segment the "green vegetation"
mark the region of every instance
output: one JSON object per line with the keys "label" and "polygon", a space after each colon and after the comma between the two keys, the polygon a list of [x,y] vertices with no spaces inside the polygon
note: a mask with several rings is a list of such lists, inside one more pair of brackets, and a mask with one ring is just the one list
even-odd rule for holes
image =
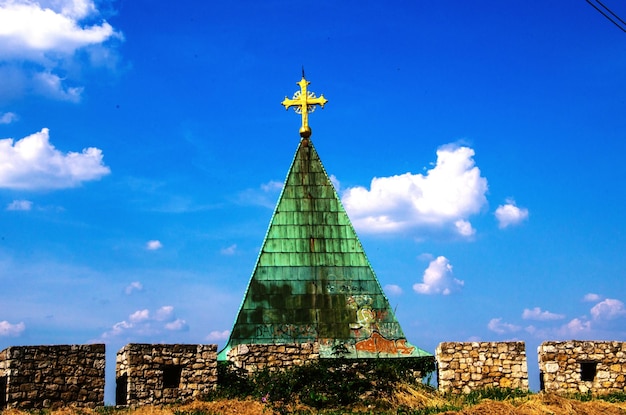
{"label": "green vegetation", "polygon": [[[251,374],[234,366],[228,362],[219,362],[218,367],[218,388],[205,398],[206,402],[222,399],[253,399],[266,405],[276,413],[302,414],[321,413],[328,415],[350,414],[429,415],[463,410],[481,404],[488,404],[495,401],[506,402],[515,406],[542,399],[542,395],[519,389],[499,388],[487,388],[464,394],[440,395],[428,382],[424,383],[423,378],[430,379],[435,369],[434,359],[370,359],[356,360],[339,358],[322,360],[277,371],[265,370]],[[626,402],[626,393],[614,393],[602,396],[587,394],[577,394],[569,399],[580,402],[597,401]],[[175,415],[210,415],[201,411],[175,412]],[[403,402],[402,396],[415,400]]]}
{"label": "green vegetation", "polygon": [[422,374],[429,375],[435,370],[434,358],[407,358],[403,359],[324,359],[301,366],[295,366],[279,371],[264,370],[250,375],[226,362],[219,362],[218,367],[218,388],[205,398],[209,400],[253,397],[278,407],[295,401],[316,409],[344,408],[357,404],[383,409],[383,401],[392,395],[396,386],[400,383],[418,385],[422,385]]}
{"label": "green vegetation", "polygon": [[595,395],[590,392],[586,393],[575,393],[567,396],[568,398],[579,401],[584,402],[588,402],[596,400],[600,400],[612,403],[626,402],[626,392],[613,392],[601,395]]}
{"label": "green vegetation", "polygon": [[502,401],[509,401],[521,398],[525,398],[532,394],[532,392],[520,389],[500,388],[492,387],[472,391],[468,394],[463,395],[459,395],[456,397],[462,399],[463,403],[467,405],[475,405],[485,400]]}

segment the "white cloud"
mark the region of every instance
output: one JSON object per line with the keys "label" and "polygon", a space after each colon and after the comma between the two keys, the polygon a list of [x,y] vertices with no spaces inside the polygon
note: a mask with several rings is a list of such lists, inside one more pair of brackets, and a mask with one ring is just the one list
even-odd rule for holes
{"label": "white cloud", "polygon": [[49,142],[49,131],[46,127],[40,131],[15,142],[12,138],[0,139],[0,188],[33,190],[40,189],[57,189],[75,187],[86,181],[96,180],[110,173],[110,169],[103,162],[102,150],[93,147],[82,150],[82,153],[70,152],[63,154]]}
{"label": "white cloud", "polygon": [[135,291],[141,291],[143,290],[143,286],[140,282],[136,281],[135,282],[131,282],[125,289],[125,293],[128,295]]}
{"label": "white cloud", "polygon": [[256,189],[247,189],[239,193],[238,198],[239,203],[246,205],[254,205],[261,206],[272,209],[275,207],[277,197],[283,187],[283,183],[278,181],[270,181],[260,185],[260,187]]}
{"label": "white cloud", "polygon": [[363,187],[353,187],[342,192],[342,201],[355,227],[362,232],[395,232],[418,226],[432,226],[436,227],[447,226],[464,236],[473,235],[473,230],[468,220],[470,216],[479,213],[486,203],[487,181],[481,174],[473,159],[474,150],[467,147],[456,147],[449,145],[440,148],[437,152],[437,161],[435,166],[424,175],[407,173],[400,175],[372,179],[369,190]]}
{"label": "white cloud", "polygon": [[454,224],[459,235],[467,237],[472,236],[476,233],[475,229],[472,227],[471,223],[465,220],[460,219],[455,222],[455,224]]}
{"label": "white cloud", "polygon": [[134,339],[142,337],[153,336],[173,331],[186,331],[190,328],[185,320],[176,317],[173,306],[162,306],[153,313],[146,309],[138,310],[129,315],[127,319],[114,324],[111,329],[101,335],[101,339],[109,339],[124,336],[128,339]]}
{"label": "white cloud", "polygon": [[13,65],[25,74],[24,80],[32,83],[31,90],[60,99],[78,100],[82,91],[81,87],[66,87],[58,75],[53,71],[70,66],[69,62],[79,61],[77,50],[101,49],[113,39],[123,40],[122,34],[118,32],[107,22],[101,18],[93,0],[0,0],[0,60]]}
{"label": "white cloud", "polygon": [[166,330],[175,331],[188,331],[189,327],[186,321],[182,319],[177,319],[173,321],[165,324],[165,326],[164,326]]}
{"label": "white cloud", "polygon": [[515,201],[512,199],[507,199],[506,204],[498,206],[495,212],[496,219],[498,220],[498,225],[501,230],[510,226],[516,225],[527,219],[529,214],[528,209],[524,208],[517,207]]}
{"label": "white cloud", "polygon": [[17,120],[19,118],[18,117],[15,113],[11,112],[7,112],[5,113],[0,113],[0,124],[9,124]]}
{"label": "white cloud", "polygon": [[590,311],[591,314],[594,320],[611,320],[622,316],[626,316],[626,310],[623,303],[621,301],[614,299],[605,299],[605,300],[595,305]]}
{"label": "white cloud", "polygon": [[162,243],[158,240],[151,240],[146,243],[146,249],[151,250],[157,250],[162,248],[163,247]]}
{"label": "white cloud", "polygon": [[148,308],[143,310],[139,310],[135,312],[129,316],[129,319],[131,323],[139,323],[143,321],[148,320],[150,317]]}
{"label": "white cloud", "polygon": [[583,319],[575,318],[557,330],[557,334],[562,337],[573,337],[582,334],[591,332],[591,322]]}
{"label": "white cloud", "polygon": [[[63,14],[69,16],[77,18],[82,18],[96,12],[96,8],[92,0],[48,0],[51,4],[55,4],[60,5]],[[45,4],[43,1],[39,4]]]}
{"label": "white cloud", "polygon": [[237,249],[237,245],[235,244],[233,244],[228,247],[220,249],[220,253],[223,255],[233,255],[235,254]]}
{"label": "white cloud", "polygon": [[417,283],[412,286],[415,292],[422,294],[439,294],[448,295],[454,290],[459,289],[464,285],[464,281],[454,278],[452,268],[453,268],[448,259],[443,256],[440,256],[430,262],[428,268],[424,271],[423,278],[423,283]]}
{"label": "white cloud", "polygon": [[502,322],[502,318],[494,318],[489,321],[487,326],[489,330],[499,334],[510,333],[516,332],[522,329],[520,328],[522,327],[509,323]]}
{"label": "white cloud", "polygon": [[340,182],[334,174],[329,175],[329,179],[334,187],[336,192],[340,192],[341,187],[341,183]]}
{"label": "white cloud", "polygon": [[[81,28],[80,21],[96,10],[93,2],[64,1],[54,2],[43,8],[39,3],[25,0],[10,0],[0,2],[0,58],[29,58],[35,60],[45,60],[45,53],[53,53],[71,55],[78,49],[93,44],[99,44],[114,36],[118,36],[111,25],[105,21],[100,24]],[[61,7],[53,7],[55,2]]]}
{"label": "white cloud", "polygon": [[261,185],[261,189],[265,192],[269,192],[269,193],[281,191],[283,187],[283,183],[278,181],[271,181],[269,182]]}
{"label": "white cloud", "polygon": [[600,301],[601,297],[600,295],[593,293],[588,293],[583,297],[583,301],[586,302],[595,302]]}
{"label": "white cloud", "polygon": [[16,337],[22,334],[26,328],[24,323],[22,322],[16,324],[12,324],[5,320],[0,322],[0,337]]}
{"label": "white cloud", "polygon": [[225,330],[223,331],[212,331],[207,335],[206,340],[211,341],[219,341],[228,339],[230,332],[229,330]]}
{"label": "white cloud", "polygon": [[109,338],[118,336],[122,334],[128,330],[133,328],[133,324],[129,323],[125,321],[120,321],[122,322],[115,323],[110,331],[107,332],[102,335],[103,338]]}
{"label": "white cloud", "polygon": [[172,321],[174,318],[174,308],[175,307],[167,305],[169,306],[163,306],[157,310],[155,317],[156,320],[161,321]]}
{"label": "white cloud", "polygon": [[400,286],[393,284],[388,284],[384,286],[384,291],[389,295],[393,295],[395,296],[400,295],[404,292]]}
{"label": "white cloud", "polygon": [[39,93],[40,94],[47,97],[63,101],[75,102],[79,102],[83,91],[83,87],[71,87],[63,84],[63,79],[57,75],[50,72],[41,72],[34,75],[32,79],[34,86]]}
{"label": "white cloud", "polygon": [[532,309],[524,309],[522,314],[522,318],[526,320],[532,320],[545,321],[564,319],[566,315],[553,313],[548,311],[542,311],[540,307],[535,307]]}
{"label": "white cloud", "polygon": [[32,208],[33,203],[32,201],[24,200],[15,200],[10,203],[7,206],[6,210],[11,211],[30,211]]}
{"label": "white cloud", "polygon": [[427,261],[429,262],[436,258],[434,256],[434,255],[430,253],[423,253],[419,255],[418,256],[417,258],[421,261]]}

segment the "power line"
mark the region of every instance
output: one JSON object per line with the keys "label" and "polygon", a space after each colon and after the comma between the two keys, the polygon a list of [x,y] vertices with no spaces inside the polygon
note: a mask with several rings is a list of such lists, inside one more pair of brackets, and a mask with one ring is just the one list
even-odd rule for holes
{"label": "power line", "polygon": [[613,12],[599,0],[596,0],[598,4],[599,4],[604,8],[613,16],[619,20],[623,25],[626,25],[626,22]]}
{"label": "power line", "polygon": [[[611,16],[610,16],[589,0],[586,0],[588,4],[589,4],[593,7],[606,18],[610,21],[616,26],[624,32],[626,32],[626,23],[616,14],[612,11],[599,0],[595,0],[602,8],[608,12]],[[622,23],[621,25],[610,17],[612,16]]]}

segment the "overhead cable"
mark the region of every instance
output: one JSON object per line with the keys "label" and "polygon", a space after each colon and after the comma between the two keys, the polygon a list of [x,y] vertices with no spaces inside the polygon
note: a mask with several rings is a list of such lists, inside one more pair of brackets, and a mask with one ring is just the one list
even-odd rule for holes
{"label": "overhead cable", "polygon": [[[590,0],[586,0],[588,4],[589,4],[593,7],[606,18],[610,21],[616,26],[623,31],[626,32],[626,23],[616,14],[612,11],[599,0],[594,1],[602,8],[600,8]],[[612,18],[612,16],[619,21],[619,23]]]}

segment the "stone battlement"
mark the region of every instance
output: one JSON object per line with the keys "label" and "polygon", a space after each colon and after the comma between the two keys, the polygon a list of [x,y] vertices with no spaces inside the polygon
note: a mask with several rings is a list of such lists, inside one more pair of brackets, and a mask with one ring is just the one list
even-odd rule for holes
{"label": "stone battlement", "polygon": [[460,392],[467,393],[477,389],[495,387],[528,390],[528,373],[524,342],[466,342],[462,343],[446,342],[439,344],[436,350],[436,359],[438,367],[438,380],[439,390],[445,393],[452,392]]}
{"label": "stone battlement", "polygon": [[228,352],[227,359],[231,362],[238,368],[244,369],[249,372],[253,372],[265,369],[277,369],[297,365],[319,359],[319,343],[313,342],[314,343],[265,345],[253,344],[242,344],[235,347]]}
{"label": "stone battlement", "polygon": [[[105,345],[26,346],[10,347],[0,352],[0,410],[7,408],[34,409],[68,406],[93,407],[104,405],[105,363]],[[116,365],[116,404],[132,406],[167,404],[199,398],[217,386],[217,345],[153,344],[129,344],[117,352]],[[542,343],[538,350],[541,390],[559,393],[578,392],[600,394],[615,392],[626,392],[626,342],[608,341],[572,341],[559,342],[550,341]],[[483,388],[494,387],[528,390],[528,378],[525,343],[519,342],[443,342],[435,349],[439,390],[444,393],[466,393]],[[302,364],[320,359],[318,343],[260,344],[241,344],[231,349],[226,357],[236,366],[251,373],[263,369],[276,370]]]}
{"label": "stone battlement", "polygon": [[626,342],[606,341],[579,341],[573,340],[562,342],[544,342],[538,348],[538,358],[540,374],[541,389],[559,393],[566,392],[595,393],[626,392]]}
{"label": "stone battlement", "polygon": [[213,344],[209,345],[161,344],[128,344],[117,353],[116,362],[116,404],[121,405],[137,406],[142,405],[170,404],[181,401],[188,401],[206,394],[217,385],[217,346]]}
{"label": "stone battlement", "polygon": [[88,345],[26,346],[10,347],[0,352],[0,410],[7,408],[25,408],[32,409],[49,408],[54,409],[70,404],[80,407],[89,407],[104,406],[105,368],[105,344],[100,344]]}

